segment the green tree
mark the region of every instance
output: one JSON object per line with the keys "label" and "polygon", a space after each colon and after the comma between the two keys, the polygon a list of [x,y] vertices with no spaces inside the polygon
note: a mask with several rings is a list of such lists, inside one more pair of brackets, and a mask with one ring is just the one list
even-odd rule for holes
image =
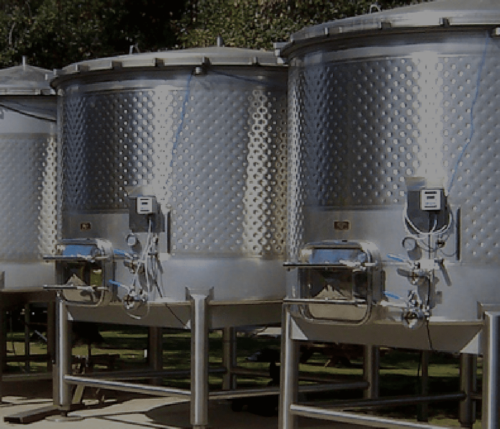
{"label": "green tree", "polygon": [[[186,48],[191,47],[214,45],[216,38],[220,35],[227,46],[271,49],[273,42],[284,41],[293,33],[304,27],[332,20],[363,14],[373,10],[374,1],[370,0],[189,0],[183,17],[174,23],[175,29],[178,35],[181,46]],[[416,0],[380,0],[377,6],[383,9],[420,2]]]}
{"label": "green tree", "polygon": [[[0,3],[0,67],[12,66],[21,62],[21,57],[26,55],[29,63],[50,69],[62,67],[71,63],[87,59],[128,53],[131,45],[140,51],[155,51],[160,49],[176,47],[199,47],[213,45],[218,35],[222,36],[227,46],[271,49],[273,42],[287,40],[289,35],[303,27],[331,20],[368,12],[374,0],[115,0],[5,0]],[[415,2],[419,0],[379,0],[379,5],[384,9]]]}
{"label": "green tree", "polygon": [[0,66],[9,66],[20,62],[23,54],[31,64],[51,69],[86,59],[128,53],[130,46],[135,45],[139,50],[148,51],[174,46],[176,42],[175,36],[169,24],[170,19],[179,18],[184,5],[184,0],[171,0],[167,2],[162,0],[6,0],[0,7]]}

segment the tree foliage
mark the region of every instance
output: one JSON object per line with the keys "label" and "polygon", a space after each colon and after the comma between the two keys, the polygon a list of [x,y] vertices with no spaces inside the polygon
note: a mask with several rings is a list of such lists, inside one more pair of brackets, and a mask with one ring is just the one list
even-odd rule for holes
{"label": "tree foliage", "polygon": [[180,17],[185,0],[170,0],[166,2],[162,0],[7,0],[0,7],[0,66],[9,66],[20,62],[22,55],[26,56],[31,64],[49,68],[61,67],[75,61],[111,55],[128,53],[130,46],[134,45],[142,50],[152,50],[175,45],[175,37],[169,24],[171,19]]}
{"label": "tree foliage", "polygon": [[217,36],[221,36],[227,46],[271,49],[273,42],[284,41],[293,33],[304,27],[328,21],[362,14],[381,9],[386,9],[420,2],[416,0],[380,0],[376,2],[372,0],[188,0],[187,6],[182,18],[174,23],[181,46],[186,47],[209,46],[214,44]]}
{"label": "tree foliage", "polygon": [[[0,4],[0,67],[12,66],[21,62],[21,57],[26,55],[29,63],[50,69],[59,68],[71,63],[87,59],[128,53],[132,45],[142,52],[175,47],[201,47],[215,44],[217,36],[222,36],[227,46],[271,49],[273,42],[287,40],[289,35],[303,27],[335,19],[366,13],[373,9],[375,0],[3,0]],[[379,0],[378,5],[383,9],[426,0]]]}

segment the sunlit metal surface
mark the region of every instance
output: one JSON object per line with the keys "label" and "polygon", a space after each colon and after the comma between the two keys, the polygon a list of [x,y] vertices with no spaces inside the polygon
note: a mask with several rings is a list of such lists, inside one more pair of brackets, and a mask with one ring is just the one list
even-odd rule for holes
{"label": "sunlit metal surface", "polygon": [[[116,248],[132,253],[146,244],[147,238],[140,231],[134,238],[138,243],[130,250],[125,239],[129,231],[129,196],[142,194],[153,195],[161,208],[164,227],[159,234],[159,259],[164,273],[164,284],[151,291],[150,300],[186,301],[186,286],[205,284],[216,286],[214,300],[274,299],[284,297],[284,273],[281,266],[285,256],[286,210],[286,70],[271,53],[229,48],[202,49],[133,55],[107,60],[93,60],[63,69],[53,82],[60,95],[64,224],[61,235],[67,238],[104,237]],[[116,281],[129,285],[133,277],[118,263]]]}
{"label": "sunlit metal surface", "polygon": [[54,269],[52,264],[47,264],[42,261],[42,255],[54,252],[57,229],[57,183],[56,112],[56,97],[45,78],[46,70],[24,64],[19,66],[0,70],[0,198],[2,202],[0,206],[0,269],[3,273],[1,289],[10,291],[36,287],[41,288],[44,282],[54,282]]}

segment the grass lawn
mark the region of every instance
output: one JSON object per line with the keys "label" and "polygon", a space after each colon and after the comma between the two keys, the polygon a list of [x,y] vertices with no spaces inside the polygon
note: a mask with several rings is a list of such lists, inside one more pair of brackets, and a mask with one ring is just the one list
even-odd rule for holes
{"label": "grass lawn", "polygon": [[[104,354],[119,355],[117,367],[121,369],[137,369],[147,366],[147,359],[144,352],[148,343],[148,328],[124,326],[100,325],[100,333],[104,339],[103,344],[92,346],[92,356]],[[381,396],[392,396],[418,394],[420,389],[420,353],[406,350],[382,350],[380,369],[380,388]],[[429,373],[430,377],[429,391],[433,394],[459,392],[459,357],[443,353],[432,353],[430,357]],[[190,369],[190,331],[163,330],[163,357],[164,369]],[[350,379],[362,376],[362,359],[354,357],[350,359],[350,365],[333,367],[325,366],[329,357],[320,353],[314,353],[306,364],[301,364],[300,370],[320,375],[328,374],[337,377]],[[261,349],[268,348],[279,350],[280,339],[245,335],[239,333],[238,338],[237,359],[238,365],[268,371],[268,363],[247,362],[246,357]],[[429,405],[430,422],[438,425],[459,427],[458,418],[458,402],[437,402]],[[417,405],[376,409],[375,414],[401,419],[416,420]],[[13,330],[8,334],[7,357],[24,355],[24,332]],[[219,366],[222,362],[222,349],[221,332],[215,331],[210,334],[209,341],[210,365]],[[308,400],[340,399],[357,398],[361,397],[361,391],[336,392],[338,393],[309,395]],[[269,378],[253,379],[238,377],[239,386],[264,386],[269,382]],[[32,341],[31,346],[31,354],[47,354],[47,347],[42,341]],[[189,389],[189,377],[168,380],[168,385]],[[22,372],[26,370],[25,364],[20,362],[8,362],[7,373]],[[87,346],[80,344],[73,347],[73,356],[87,356]],[[209,380],[211,389],[221,388],[222,376],[212,375]],[[29,371],[37,372],[46,371],[46,362],[32,362]],[[95,370],[106,369],[104,365],[96,365]],[[480,381],[481,371],[481,362],[479,361],[478,376]],[[478,421],[473,428],[481,428]]]}

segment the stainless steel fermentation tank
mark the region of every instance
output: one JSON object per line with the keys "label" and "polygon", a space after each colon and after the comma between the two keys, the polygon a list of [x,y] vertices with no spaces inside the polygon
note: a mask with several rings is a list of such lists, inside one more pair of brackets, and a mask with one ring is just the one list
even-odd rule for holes
{"label": "stainless steel fermentation tank", "polygon": [[[58,251],[67,258],[79,254],[86,245],[90,254],[99,247],[113,262],[113,269],[104,275],[113,281],[102,285],[110,290],[108,300],[122,302],[127,299],[133,313],[135,293],[149,303],[186,302],[186,288],[213,288],[212,301],[231,303],[280,300],[284,295],[284,278],[281,265],[284,258],[286,223],[286,177],[285,120],[286,70],[268,53],[226,48],[203,49],[135,55],[83,62],[64,69],[52,83],[59,93],[60,134],[63,153],[63,217],[62,238],[79,241],[61,244]],[[154,254],[154,265],[162,268],[151,278],[138,278],[136,267],[142,267],[144,250]],[[115,315],[106,308],[98,316],[114,321]],[[80,313],[78,317],[95,319],[95,314],[86,308]],[[90,241],[102,238],[100,243]]]}
{"label": "stainless steel fermentation tank", "polygon": [[57,227],[56,124],[56,96],[45,77],[49,71],[23,63],[22,65],[0,70],[0,198],[2,202],[0,209],[1,216],[0,233],[0,291],[5,292],[25,291],[35,289],[41,292],[43,283],[54,283],[55,274],[54,265],[44,262],[42,256],[55,251]]}
{"label": "stainless steel fermentation tank", "polygon": [[221,47],[141,54],[87,61],[69,66],[58,72],[52,84],[59,94],[59,133],[62,150],[62,237],[55,258],[60,276],[60,311],[73,320],[93,321],[187,328],[193,331],[194,384],[192,402],[194,411],[193,426],[206,425],[205,397],[208,384],[205,373],[208,329],[280,322],[282,298],[285,294],[285,274],[282,266],[285,254],[286,213],[286,68],[278,62],[273,53]]}
{"label": "stainless steel fermentation tank", "polygon": [[[498,346],[494,343],[481,344],[481,334],[492,327],[488,320],[498,317],[500,260],[500,233],[496,223],[499,204],[498,91],[500,8],[497,1],[473,2],[440,0],[419,5],[330,22],[301,30],[279,49],[289,64],[288,97],[289,182],[288,257],[287,339],[307,339],[476,354],[489,349],[492,353],[489,386],[497,386]],[[290,352],[286,380],[297,360]],[[290,410],[291,395],[285,393],[284,408]],[[498,407],[484,411],[487,422]],[[487,398],[498,398],[498,394],[489,392]],[[291,427],[286,414],[284,427]],[[287,342],[286,351],[294,350]],[[498,425],[489,421],[488,428]]]}
{"label": "stainless steel fermentation tank", "polygon": [[[43,291],[43,284],[55,282],[55,264],[43,262],[43,255],[54,253],[57,236],[57,190],[56,97],[46,78],[48,70],[28,65],[24,59],[21,65],[0,70],[0,271],[0,349],[1,359],[5,363],[5,313],[7,309],[25,307],[25,322],[29,322],[30,303],[48,303],[48,325],[47,333],[49,356],[53,351],[53,294]],[[20,358],[29,372],[30,356],[29,324],[25,332],[25,353]],[[25,381],[26,377],[14,377],[10,375],[2,375],[3,365],[0,369],[0,381]],[[45,379],[48,374],[38,374]],[[26,380],[33,380],[31,373]],[[3,392],[0,385],[0,399]]]}

